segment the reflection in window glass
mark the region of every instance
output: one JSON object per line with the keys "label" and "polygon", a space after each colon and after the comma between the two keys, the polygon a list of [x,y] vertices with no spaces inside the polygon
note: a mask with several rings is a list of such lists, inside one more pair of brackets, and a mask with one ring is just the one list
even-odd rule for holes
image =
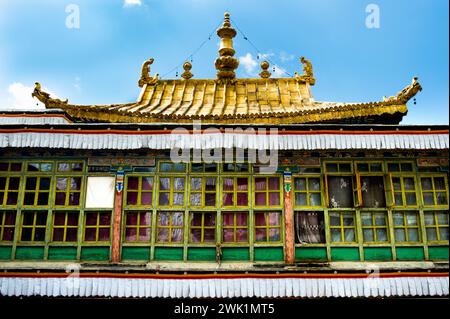
{"label": "reflection in window glass", "polygon": [[296,243],[301,244],[318,244],[325,243],[325,227],[324,216],[322,212],[298,212],[295,216]]}

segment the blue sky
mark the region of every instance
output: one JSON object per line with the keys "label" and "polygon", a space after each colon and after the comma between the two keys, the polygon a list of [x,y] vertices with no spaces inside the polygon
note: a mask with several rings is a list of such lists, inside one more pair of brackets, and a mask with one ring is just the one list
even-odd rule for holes
{"label": "blue sky", "polygon": [[[317,82],[313,90],[315,99],[321,101],[354,102],[379,101],[385,96],[394,95],[410,83],[413,76],[419,76],[424,91],[417,96],[417,105],[409,104],[410,112],[402,124],[448,124],[449,88],[449,1],[443,0],[238,0],[0,0],[0,109],[38,107],[29,96],[35,81],[39,81],[50,92],[61,98],[69,98],[71,103],[88,104],[109,104],[135,101],[140,93],[137,83],[142,62],[151,57],[155,58],[151,73],[165,74],[184,61],[208,36],[222,22],[224,11],[230,11],[233,20],[257,48],[277,65],[277,73],[301,71],[299,56],[305,56],[313,62]],[[214,60],[217,56],[218,39],[215,34],[193,58],[193,72],[196,78],[215,78]],[[259,72],[256,50],[239,34],[235,40],[236,55],[241,59],[238,77],[250,77]],[[380,10],[380,29],[366,28],[366,6],[376,4]],[[65,8],[74,3],[80,11],[80,28],[67,28],[66,21],[71,12],[67,13]],[[165,78],[176,78],[175,70]]]}

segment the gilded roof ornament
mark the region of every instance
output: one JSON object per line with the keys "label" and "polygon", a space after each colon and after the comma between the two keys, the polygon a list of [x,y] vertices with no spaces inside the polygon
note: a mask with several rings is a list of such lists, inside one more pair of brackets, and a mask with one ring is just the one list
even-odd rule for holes
{"label": "gilded roof ornament", "polygon": [[39,101],[43,103],[47,106],[49,105],[68,104],[68,98],[67,100],[63,101],[59,99],[55,99],[51,98],[49,93],[42,91],[41,85],[39,82],[35,82],[35,88],[32,94],[32,97],[36,97]]}
{"label": "gilded roof ornament", "polygon": [[145,84],[150,85],[156,85],[159,79],[159,74],[155,74],[155,76],[154,77],[150,76],[150,67],[153,63],[155,59],[151,58],[150,59],[144,62],[142,66],[141,75],[141,77],[138,83],[139,87],[143,87]]}
{"label": "gilded roof ornament", "polygon": [[303,70],[304,74],[300,75],[296,71],[295,74],[295,78],[298,82],[303,83],[307,83],[311,85],[315,85],[316,80],[314,76],[312,63],[304,57],[301,57],[300,61],[303,65]]}
{"label": "gilded roof ornament", "polygon": [[235,51],[233,45],[233,38],[237,35],[237,31],[232,27],[229,13],[225,13],[225,17],[223,25],[217,30],[217,34],[221,39],[219,51],[219,58],[217,58],[215,62],[215,66],[217,70],[217,76],[219,80],[232,80],[236,78],[235,70],[239,67],[239,63],[238,59],[234,57]]}
{"label": "gilded roof ornament", "polygon": [[183,66],[183,68],[185,72],[180,76],[186,80],[187,80],[191,79],[194,75],[191,73],[192,65],[190,62],[185,62]]}
{"label": "gilded roof ornament", "polygon": [[419,92],[423,89],[419,82],[418,81],[418,77],[414,77],[411,84],[398,93],[396,96],[392,96],[388,98],[384,96],[384,102],[390,103],[393,104],[397,103],[401,104],[405,104]]}
{"label": "gilded roof ornament", "polygon": [[263,61],[261,64],[262,72],[260,73],[259,74],[261,78],[266,79],[270,78],[272,74],[268,71],[270,65],[268,61]]}

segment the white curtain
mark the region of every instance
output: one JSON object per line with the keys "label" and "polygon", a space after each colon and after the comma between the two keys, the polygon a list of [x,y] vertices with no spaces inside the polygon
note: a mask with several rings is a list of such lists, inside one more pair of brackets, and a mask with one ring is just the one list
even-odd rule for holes
{"label": "white curtain", "polygon": [[86,208],[97,208],[112,209],[114,206],[115,184],[115,177],[88,177],[87,182]]}

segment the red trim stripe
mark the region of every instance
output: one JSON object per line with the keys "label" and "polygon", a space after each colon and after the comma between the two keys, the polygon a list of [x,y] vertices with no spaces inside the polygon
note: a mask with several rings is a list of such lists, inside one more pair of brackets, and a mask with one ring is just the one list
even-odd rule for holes
{"label": "red trim stripe", "polygon": [[[144,279],[187,280],[200,280],[223,279],[359,279],[372,278],[375,276],[365,273],[343,274],[204,274],[200,275],[192,274],[185,275],[167,274],[129,274],[103,273],[80,273],[80,278],[106,278],[129,279]],[[0,273],[0,278],[66,278],[70,275],[66,273]],[[377,278],[397,278],[420,277],[431,277],[435,278],[440,277],[449,277],[449,273],[419,273],[414,272],[410,273],[382,273],[377,275]]]}
{"label": "red trim stripe", "polygon": [[[174,132],[171,130],[137,131],[123,130],[86,130],[64,129],[45,129],[29,128],[31,129],[22,128],[20,129],[0,129],[0,133],[32,133],[75,134],[84,134],[88,135],[93,134],[110,134],[133,135],[168,135]],[[443,135],[448,135],[450,130],[422,131],[344,131],[329,130],[309,131],[280,131],[276,134],[281,136],[286,135],[325,135],[323,134],[332,135]],[[227,133],[226,130],[219,130],[214,132],[209,130],[200,130],[196,131],[192,130],[186,130],[177,132],[177,134],[183,135],[208,134],[218,134],[219,131],[222,134]],[[270,130],[265,130],[265,132],[257,132],[259,131],[251,132],[234,132],[230,134],[258,135],[269,135],[271,134]]]}

